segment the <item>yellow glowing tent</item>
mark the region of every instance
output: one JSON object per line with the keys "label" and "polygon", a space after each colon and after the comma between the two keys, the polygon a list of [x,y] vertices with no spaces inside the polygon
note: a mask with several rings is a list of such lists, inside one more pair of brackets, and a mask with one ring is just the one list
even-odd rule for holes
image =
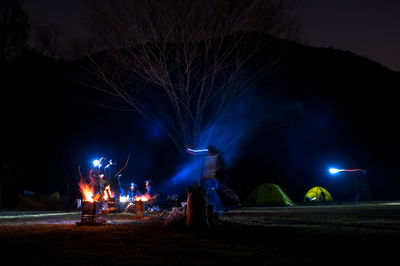
{"label": "yellow glowing tent", "polygon": [[306,194],[304,198],[304,201],[307,202],[326,202],[333,201],[333,199],[331,195],[325,188],[317,186],[310,189]]}

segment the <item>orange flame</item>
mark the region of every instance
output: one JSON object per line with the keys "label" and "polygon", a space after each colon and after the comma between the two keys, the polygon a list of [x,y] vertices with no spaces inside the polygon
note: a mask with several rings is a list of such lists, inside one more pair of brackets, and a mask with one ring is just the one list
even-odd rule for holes
{"label": "orange flame", "polygon": [[139,195],[135,196],[134,201],[149,201],[152,197],[148,194],[144,194],[146,195]]}
{"label": "orange flame", "polygon": [[108,198],[112,198],[114,197],[114,193],[111,191],[110,186],[109,184],[108,187],[107,185],[103,193],[103,198],[104,200],[108,200]]}
{"label": "orange flame", "polygon": [[94,191],[93,187],[90,186],[90,184],[85,183],[82,178],[81,179],[78,184],[80,192],[81,192],[83,199],[83,201],[94,202]]}

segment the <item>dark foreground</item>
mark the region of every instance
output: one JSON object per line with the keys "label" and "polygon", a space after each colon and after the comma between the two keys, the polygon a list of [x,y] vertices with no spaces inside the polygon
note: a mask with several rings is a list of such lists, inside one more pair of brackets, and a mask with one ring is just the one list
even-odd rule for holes
{"label": "dark foreground", "polygon": [[342,265],[377,262],[379,266],[398,260],[400,237],[400,203],[370,203],[355,205],[305,206],[266,208],[244,208],[226,213],[218,226],[205,230],[192,230],[185,228],[168,227],[164,225],[164,220],[156,215],[150,216],[148,220],[137,220],[132,214],[124,213],[114,217],[117,224],[110,224],[102,226],[76,226],[75,222],[79,221],[80,213],[18,213],[6,212],[0,213],[0,251],[3,265],[51,265],[70,264],[74,265],[165,264],[259,264],[263,265],[284,264],[301,264],[308,263],[312,265],[333,264]]}

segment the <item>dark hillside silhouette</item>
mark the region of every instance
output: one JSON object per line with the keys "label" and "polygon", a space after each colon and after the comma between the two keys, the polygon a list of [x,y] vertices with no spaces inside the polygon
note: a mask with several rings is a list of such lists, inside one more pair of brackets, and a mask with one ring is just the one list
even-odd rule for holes
{"label": "dark hillside silhouette", "polygon": [[[253,161],[256,169],[250,167],[255,175],[264,172],[259,179],[278,182],[288,189],[295,200],[301,200],[307,188],[312,184],[326,184],[333,187],[336,191],[345,190],[350,181],[345,179],[333,180],[327,173],[327,168],[333,164],[349,168],[364,168],[370,171],[371,188],[376,194],[377,198],[393,199],[397,197],[394,190],[389,191],[390,184],[397,183],[396,172],[396,152],[400,146],[400,143],[396,136],[400,133],[395,123],[398,114],[395,95],[400,83],[400,74],[366,58],[351,53],[330,48],[317,48],[290,43],[286,45],[286,57],[276,69],[277,78],[261,82],[260,88],[276,88],[287,97],[291,98],[298,111],[296,118],[290,126],[278,129],[261,136],[246,149],[256,154],[243,162],[246,166]],[[257,184],[251,184],[252,189]],[[264,153],[263,158],[258,155]]]}
{"label": "dark hillside silhouette", "polygon": [[[281,126],[255,135],[245,140],[229,171],[231,185],[243,199],[258,185],[266,182],[277,183],[287,191],[294,201],[301,201],[306,191],[316,185],[326,186],[335,198],[335,191],[345,187],[348,180],[340,179],[333,180],[325,171],[332,164],[345,168],[368,168],[371,188],[375,199],[399,199],[395,192],[397,183],[396,154],[400,147],[399,129],[396,125],[398,111],[395,102],[395,94],[400,84],[400,73],[393,72],[381,65],[352,53],[333,49],[318,48],[277,40],[285,44],[277,46],[284,57],[274,68],[273,74],[261,78],[252,89],[267,100],[271,92],[291,101],[290,121]],[[178,162],[166,137],[158,127],[134,113],[112,111],[88,105],[79,100],[88,90],[70,79],[78,68],[73,62],[49,59],[32,52],[28,53],[7,63],[2,70],[1,85],[5,103],[2,107],[4,131],[2,159],[3,208],[13,208],[13,203],[3,201],[23,189],[46,192],[59,191],[64,195],[68,192],[74,196],[78,179],[77,166],[88,167],[89,160],[103,152],[109,152],[118,162],[123,162],[132,151],[132,159],[127,170],[132,177],[144,178],[151,175],[154,185],[173,175]],[[253,60],[255,64],[275,51],[271,50]]]}

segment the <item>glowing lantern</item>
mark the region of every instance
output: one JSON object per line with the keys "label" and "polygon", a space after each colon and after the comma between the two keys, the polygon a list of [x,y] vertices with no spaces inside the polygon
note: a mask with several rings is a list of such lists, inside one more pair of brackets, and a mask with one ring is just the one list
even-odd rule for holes
{"label": "glowing lantern", "polygon": [[92,162],[94,167],[101,167],[100,160],[96,160],[98,159],[95,160]]}
{"label": "glowing lantern", "polygon": [[340,170],[335,168],[330,168],[329,171],[331,174],[335,174],[339,172],[340,172]]}

